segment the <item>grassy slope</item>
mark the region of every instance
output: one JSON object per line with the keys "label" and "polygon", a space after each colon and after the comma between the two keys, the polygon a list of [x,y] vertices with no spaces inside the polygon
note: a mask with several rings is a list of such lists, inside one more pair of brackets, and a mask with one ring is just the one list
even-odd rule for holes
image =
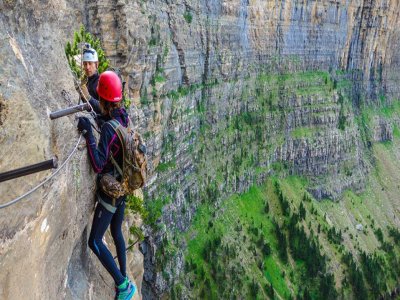
{"label": "grassy slope", "polygon": [[[201,278],[189,267],[182,282],[194,288],[188,293],[193,297],[206,295],[211,298],[221,297],[221,284],[214,278],[210,262],[203,255],[206,242],[218,236],[222,237],[222,244],[237,248],[237,256],[224,263],[222,252],[215,261],[220,262],[225,271],[229,271],[232,265],[242,265],[245,271],[240,276],[242,286],[239,293],[232,291],[225,296],[252,298],[251,284],[253,280],[259,284],[256,298],[267,298],[267,284],[273,284],[276,298],[288,299],[290,295],[294,296],[298,292],[301,261],[294,262],[290,257],[287,264],[282,263],[277,254],[277,240],[273,232],[272,217],[280,223],[284,220],[273,184],[276,179],[270,177],[264,186],[251,188],[246,194],[229,198],[219,208],[201,207],[190,229],[185,236],[187,243],[186,261],[193,261],[199,266],[204,266],[205,276]],[[373,232],[380,227],[384,234],[384,239],[390,241],[387,234],[387,226],[400,227],[399,194],[400,190],[399,153],[396,151],[400,145],[399,140],[389,143],[379,143],[374,145],[373,152],[376,159],[376,165],[371,173],[366,191],[360,195],[347,191],[340,202],[322,201],[303,202],[307,212],[305,220],[301,222],[306,226],[306,232],[317,232],[319,224],[321,229],[318,237],[323,253],[329,257],[328,270],[335,275],[336,288],[340,291],[346,268],[341,264],[342,248],[353,253],[356,261],[361,250],[370,253],[376,252],[385,257],[385,252],[379,249],[380,243]],[[307,181],[298,177],[288,177],[280,180],[283,193],[290,200],[292,212],[297,211],[304,194]],[[270,255],[264,257],[259,249],[254,250],[256,236],[249,230],[253,227],[259,228],[273,251]],[[342,232],[344,248],[329,241],[326,234],[328,229],[332,227]],[[351,296],[351,291],[348,287],[343,289],[343,295],[347,297]],[[211,288],[209,294],[201,294],[201,289],[209,289],[208,284]],[[356,229],[356,224],[363,224],[364,232]],[[396,283],[390,278],[388,285],[392,289]],[[266,201],[269,203],[269,213],[264,211]],[[235,229],[239,223],[243,226],[241,230]],[[259,263],[261,256],[263,265]],[[225,279],[228,283],[232,278]],[[398,247],[395,252],[399,255]],[[223,288],[229,288],[228,284]]]}
{"label": "grassy slope", "polygon": [[[210,202],[199,207],[192,225],[189,230],[177,239],[186,241],[187,247],[185,254],[185,272],[171,293],[172,298],[181,298],[180,295],[195,298],[243,298],[254,299],[277,298],[288,299],[304,292],[302,284],[305,271],[304,261],[295,260],[289,255],[288,263],[283,263],[278,254],[278,243],[273,224],[275,220],[280,226],[289,221],[283,215],[274,186],[274,181],[279,180],[283,193],[290,203],[292,213],[298,211],[307,187],[307,180],[297,177],[287,177],[282,179],[269,178],[263,186],[251,188],[247,193],[231,197],[222,202],[221,207],[210,207]],[[346,299],[352,295],[351,288],[345,283],[348,269],[341,261],[345,252],[352,253],[355,261],[359,263],[361,251],[382,255],[388,261],[374,232],[380,227],[383,232],[385,241],[391,241],[387,234],[387,225],[400,228],[399,193],[399,175],[397,171],[400,166],[398,152],[400,131],[395,125],[394,136],[398,138],[392,143],[382,143],[374,144],[372,153],[375,158],[375,165],[371,167],[366,191],[360,195],[356,195],[350,191],[345,192],[341,201],[311,201],[303,202],[306,212],[305,220],[300,221],[307,235],[318,236],[321,252],[328,257],[327,270],[334,274],[336,288]],[[334,85],[325,72],[306,72],[287,75],[260,75],[256,82],[259,92],[258,99],[266,111],[270,110],[275,113],[279,99],[278,90],[283,86],[289,87],[290,91],[298,95],[318,95],[328,98],[332,98]],[[222,140],[229,144],[235,143],[236,131],[240,129],[242,139],[253,138],[255,125],[251,121],[252,114],[238,116],[218,133],[212,145],[220,145]],[[212,164],[205,160],[204,165],[211,175],[216,173],[216,178],[210,182],[221,182],[225,178],[218,170],[223,169],[218,162],[225,164],[225,160],[219,160],[227,150],[217,148],[208,153]],[[387,118],[400,114],[399,102],[380,111],[366,109],[361,121],[370,123],[373,115],[379,114]],[[315,128],[297,127],[290,133],[293,138],[309,137],[314,135]],[[328,230],[340,230],[343,241],[335,244],[328,236]],[[271,249],[271,253],[267,256],[257,244],[261,236]],[[239,174],[252,167],[252,162],[242,161],[238,170]],[[299,82],[307,83],[304,91],[295,85]],[[339,81],[336,86],[340,90],[347,81]],[[364,230],[359,232],[356,228],[356,224],[363,224]],[[234,161],[235,151],[230,157],[225,157],[228,162]],[[394,287],[395,283],[391,278],[388,282],[389,289]],[[265,213],[265,203],[269,203],[269,212]],[[272,283],[275,293],[273,297],[270,287]],[[347,120],[343,126],[348,126],[351,120]],[[317,107],[319,103],[314,103],[309,107]],[[279,170],[280,162],[274,163]],[[329,103],[325,101],[322,105],[326,107]],[[315,297],[315,292],[311,291],[311,297]],[[235,150],[240,152],[242,148],[238,147]],[[397,258],[400,256],[396,247]]]}
{"label": "grassy slope", "polygon": [[[279,294],[288,295],[289,291],[286,284],[282,278],[281,271],[284,267],[280,264],[278,259],[274,259],[275,253],[265,259],[265,271],[259,270],[249,248],[253,243],[246,232],[250,224],[254,224],[258,227],[262,226],[262,230],[265,236],[270,236],[268,240],[274,249],[276,246],[276,241],[271,234],[272,224],[268,215],[264,212],[265,200],[268,196],[268,192],[267,187],[258,188],[252,187],[248,193],[228,199],[213,217],[213,209],[207,206],[200,208],[191,228],[186,235],[188,242],[188,253],[187,260],[192,260],[197,264],[206,266],[206,276],[210,276],[210,269],[202,254],[206,241],[213,239],[216,235],[222,235],[223,244],[235,245],[238,250],[238,257],[232,261],[233,264],[239,262],[246,267],[246,273],[250,273],[248,278],[256,278],[258,282],[266,284],[267,280],[273,283],[275,289],[279,291]],[[243,224],[244,229],[240,232],[236,232],[236,227],[239,222]],[[217,284],[211,286],[213,295],[217,295]],[[210,219],[213,223],[212,227],[209,226]]]}

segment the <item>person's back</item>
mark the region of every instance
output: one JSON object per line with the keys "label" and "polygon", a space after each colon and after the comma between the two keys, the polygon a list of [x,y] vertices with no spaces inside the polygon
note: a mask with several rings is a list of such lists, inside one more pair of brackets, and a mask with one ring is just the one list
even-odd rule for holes
{"label": "person's back", "polygon": [[[99,183],[100,188],[97,189],[96,194],[98,202],[95,211],[90,235],[88,243],[90,247],[113,278],[116,286],[116,299],[120,300],[122,299],[127,300],[132,298],[136,290],[135,286],[128,278],[126,272],[126,250],[125,243],[121,228],[124,215],[126,195],[114,197]],[[95,172],[99,174],[98,179],[101,184],[102,178],[108,177],[117,182],[120,178],[111,161],[112,156],[117,162],[122,163],[123,155],[121,142],[111,124],[107,122],[102,126],[98,146],[93,135],[91,124],[87,118],[81,117],[78,122],[78,130],[84,132],[91,164]],[[99,96],[99,105],[104,114],[111,119],[119,122],[122,126],[126,127],[128,123],[129,118],[124,108],[121,107],[122,91],[122,84],[118,77],[114,72],[106,71],[99,76],[98,85],[96,89]],[[102,240],[106,230],[109,226],[115,244],[119,265],[119,269],[110,252]]]}

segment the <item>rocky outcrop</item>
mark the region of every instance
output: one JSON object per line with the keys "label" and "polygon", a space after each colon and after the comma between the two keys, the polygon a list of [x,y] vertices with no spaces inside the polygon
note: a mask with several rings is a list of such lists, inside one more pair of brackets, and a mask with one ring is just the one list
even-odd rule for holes
{"label": "rocky outcrop", "polygon": [[374,142],[382,142],[389,141],[393,140],[393,124],[382,116],[376,116],[373,120],[373,128],[372,126],[373,134],[372,132],[373,137],[372,138]]}
{"label": "rocky outcrop", "polygon": [[[51,121],[47,113],[77,103],[78,97],[74,89],[72,76],[64,54],[64,44],[73,37],[73,33],[86,18],[83,3],[51,1],[33,2],[6,1],[1,4],[0,23],[0,139],[1,148],[0,170],[5,171],[43,161],[55,156],[59,158],[59,165],[65,161],[78,140],[74,116]],[[93,254],[87,250],[87,242],[94,205],[94,192],[95,175],[89,166],[85,147],[81,145],[72,158],[56,176],[42,187],[16,204],[0,210],[0,299],[53,299],[57,297],[64,299],[110,299],[115,295],[112,280]],[[42,181],[54,171],[46,171],[0,183],[1,204],[21,195]],[[143,272],[143,259],[137,244],[129,254],[129,273],[140,289]],[[126,227],[124,236],[128,237],[128,231]],[[134,223],[132,218],[127,224]]]}

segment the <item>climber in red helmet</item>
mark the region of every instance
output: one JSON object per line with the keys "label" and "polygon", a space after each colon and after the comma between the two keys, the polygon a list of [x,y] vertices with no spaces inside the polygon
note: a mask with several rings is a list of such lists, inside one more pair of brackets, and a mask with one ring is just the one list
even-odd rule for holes
{"label": "climber in red helmet", "polygon": [[[88,243],[90,248],[96,255],[106,269],[114,279],[116,288],[116,295],[115,299],[122,300],[132,299],[137,287],[128,279],[126,272],[126,248],[124,239],[121,228],[124,215],[126,196],[122,196],[117,198],[110,196],[104,184],[104,178],[120,181],[121,177],[111,161],[111,157],[116,161],[118,165],[122,165],[123,152],[121,143],[109,120],[101,128],[100,138],[97,146],[93,134],[91,124],[89,120],[85,117],[80,117],[78,123],[78,130],[84,133],[91,164],[95,172],[99,174],[98,177],[99,187],[96,192],[96,196],[98,201],[95,211],[90,235]],[[127,128],[129,120],[128,115],[122,105],[122,84],[117,74],[111,71],[106,71],[99,76],[97,91],[99,98],[99,104],[103,115],[109,117],[111,121],[115,120],[123,126]],[[102,240],[106,230],[110,226],[117,253],[119,269],[110,252]]]}

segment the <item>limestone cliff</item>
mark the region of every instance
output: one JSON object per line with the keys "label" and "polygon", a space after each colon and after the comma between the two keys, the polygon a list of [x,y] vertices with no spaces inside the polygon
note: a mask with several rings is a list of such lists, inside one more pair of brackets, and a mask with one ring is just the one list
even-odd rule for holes
{"label": "limestone cliff", "polygon": [[[182,253],[184,245],[175,242],[176,231],[187,229],[200,200],[217,206],[219,200],[230,194],[245,191],[253,183],[262,183],[269,174],[296,174],[310,178],[309,191],[317,198],[339,199],[346,188],[359,192],[364,190],[371,162],[367,157],[372,142],[391,140],[391,122],[381,118],[368,124],[358,118],[366,104],[372,107],[389,105],[398,99],[396,83],[398,64],[398,1],[238,1],[152,1],[121,5],[108,16],[129,25],[130,16],[134,15],[135,25],[125,27],[121,35],[112,37],[105,32],[105,40],[113,39],[118,46],[108,51],[126,57],[130,92],[144,113],[144,126],[151,153],[153,176],[147,190],[149,197],[163,205],[161,222],[142,248],[146,255],[145,266],[146,295],[153,297],[162,293],[169,285],[167,280],[183,270]],[[177,245],[177,255],[171,257],[164,245]],[[169,275],[163,277],[161,270]]]}
{"label": "limestone cliff", "polygon": [[[187,229],[199,204],[204,201],[216,207],[225,196],[246,191],[252,184],[263,183],[270,174],[281,176],[293,174],[309,177],[308,191],[316,198],[339,199],[346,189],[362,192],[367,185],[366,177],[373,166],[370,147],[374,142],[391,140],[398,120],[377,116],[367,120],[361,117],[364,108],[384,107],[397,102],[399,92],[396,84],[399,70],[399,1],[284,1],[238,0],[127,1],[31,2],[4,1],[1,13],[0,83],[1,169],[15,168],[56,155],[65,158],[77,139],[72,117],[50,122],[46,113],[77,101],[62,47],[81,23],[99,38],[112,64],[121,69],[134,102],[130,112],[147,142],[151,175],[144,193],[153,214],[159,213],[161,217],[148,227],[146,241],[141,245],[145,256],[144,295],[152,299],[168,291],[168,286],[183,269],[184,244],[174,240],[176,233]],[[80,151],[56,180],[11,209],[1,211],[1,267],[2,271],[0,295],[7,297],[17,292],[18,276],[29,276],[31,284],[22,292],[35,291],[37,299],[60,293],[77,298],[73,293],[84,293],[88,298],[101,281],[93,270],[85,245],[87,224],[93,207],[91,196],[94,178],[88,167],[84,152]],[[16,196],[42,178],[43,173],[0,185],[4,200]],[[67,278],[88,278],[81,287]],[[177,248],[172,258],[167,244]],[[23,267],[27,264],[36,264],[26,273]],[[18,269],[17,275],[7,275]]]}

